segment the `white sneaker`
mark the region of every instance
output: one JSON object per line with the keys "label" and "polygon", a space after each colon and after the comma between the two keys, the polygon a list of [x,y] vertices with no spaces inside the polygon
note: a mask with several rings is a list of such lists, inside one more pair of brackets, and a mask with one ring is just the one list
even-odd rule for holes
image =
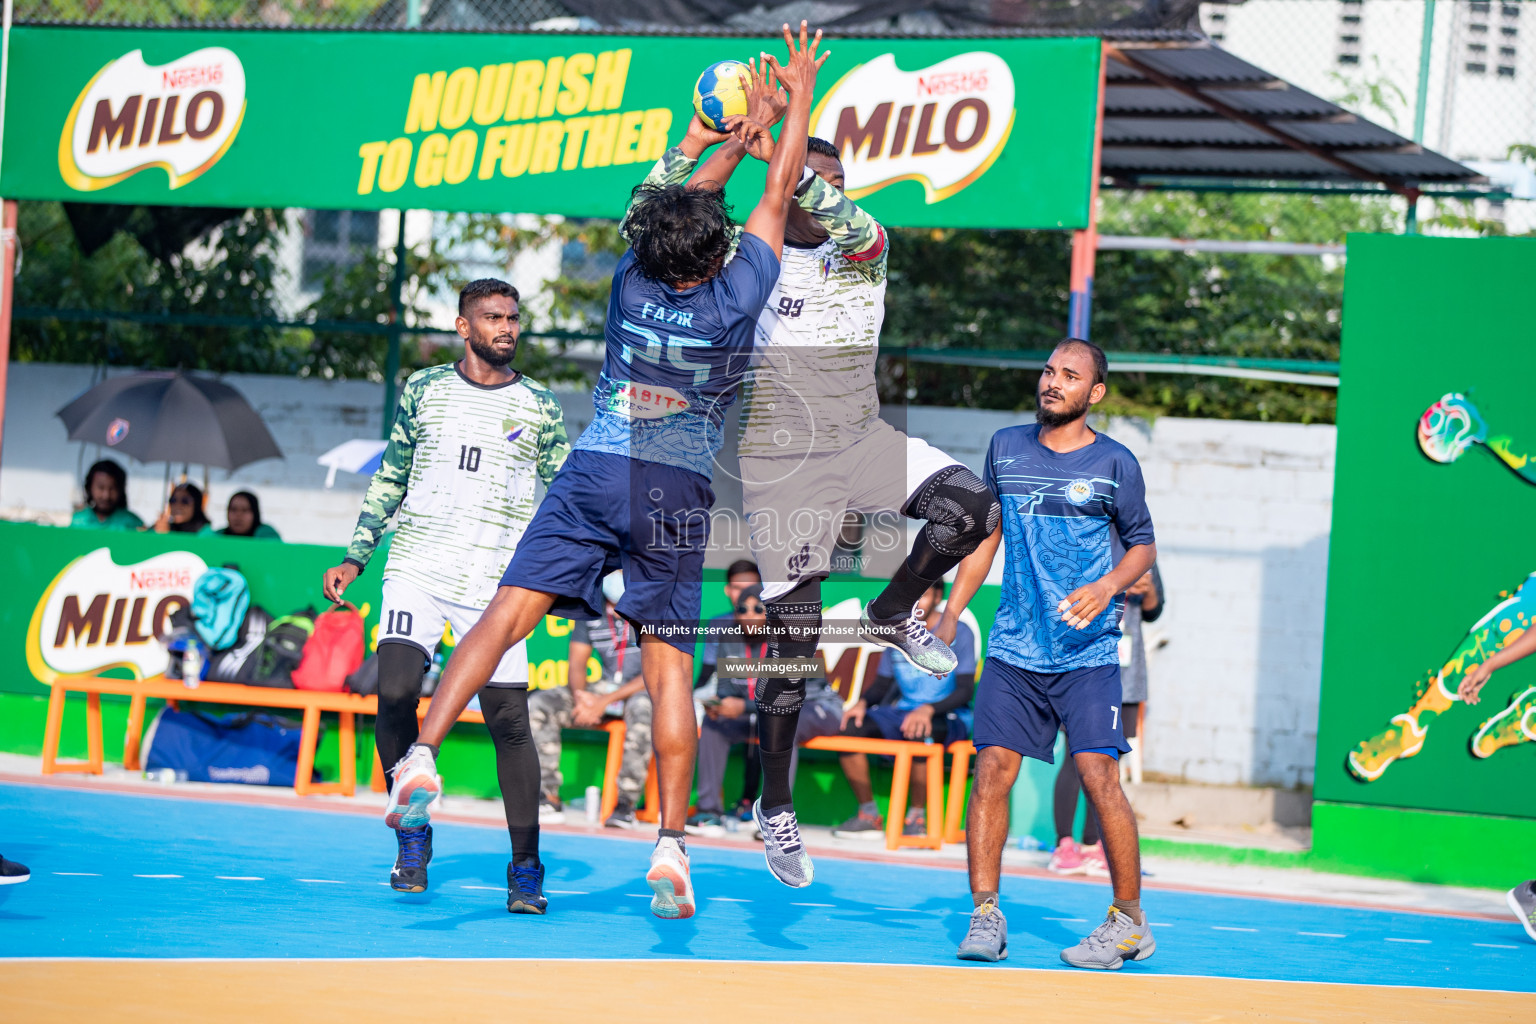
{"label": "white sneaker", "polygon": [[394,785],[386,811],[386,824],[392,828],[414,828],[430,823],[429,805],[442,794],[441,780],[435,770],[435,760],[430,750],[423,744],[413,744],[405,756],[393,767]]}
{"label": "white sneaker", "polygon": [[653,851],[646,881],[655,894],[651,902],[651,911],[658,917],[666,919],[681,919],[691,917],[695,909],[688,858],[674,837],[660,837]]}
{"label": "white sneaker", "polygon": [[540,801],[538,818],[540,825],[563,824],[566,820],[562,807],[558,807],[546,801]]}

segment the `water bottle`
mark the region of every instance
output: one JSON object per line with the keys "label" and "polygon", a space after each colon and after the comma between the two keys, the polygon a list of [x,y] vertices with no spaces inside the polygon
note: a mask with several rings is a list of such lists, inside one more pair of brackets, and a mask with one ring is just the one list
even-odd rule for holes
{"label": "water bottle", "polygon": [[585,793],[584,808],[585,818],[588,824],[597,824],[599,820],[601,807],[601,793],[599,787],[590,784],[586,789]]}
{"label": "water bottle", "polygon": [[184,685],[189,689],[197,688],[202,680],[205,664],[202,645],[195,642],[188,645],[183,657],[182,668]]}

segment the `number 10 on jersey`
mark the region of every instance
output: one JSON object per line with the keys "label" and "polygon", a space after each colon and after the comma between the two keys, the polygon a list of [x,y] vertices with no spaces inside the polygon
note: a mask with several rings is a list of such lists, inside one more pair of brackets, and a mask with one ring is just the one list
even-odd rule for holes
{"label": "number 10 on jersey", "polygon": [[459,456],[458,468],[463,471],[472,472],[477,472],[479,468],[482,454],[482,449],[478,447],[461,446]]}

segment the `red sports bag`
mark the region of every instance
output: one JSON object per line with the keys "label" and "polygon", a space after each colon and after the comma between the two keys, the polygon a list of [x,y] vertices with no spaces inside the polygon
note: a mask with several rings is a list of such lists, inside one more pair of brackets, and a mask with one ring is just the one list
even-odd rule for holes
{"label": "red sports bag", "polygon": [[304,645],[300,663],[292,672],[292,681],[296,689],[339,692],[344,690],[346,677],[360,667],[365,658],[364,618],[354,605],[343,602],[314,618],[314,630]]}

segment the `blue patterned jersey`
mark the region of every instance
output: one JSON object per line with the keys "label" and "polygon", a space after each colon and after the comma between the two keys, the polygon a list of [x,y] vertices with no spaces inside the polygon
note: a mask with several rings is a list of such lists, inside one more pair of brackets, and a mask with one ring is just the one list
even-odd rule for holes
{"label": "blue patterned jersey", "polygon": [[712,477],[713,462],[723,442],[723,414],[737,396],[740,382],[749,369],[756,321],[778,279],[779,261],[767,244],[754,236],[742,234],[736,254],[712,280],[682,292],[644,276],[631,251],[622,257],[615,272],[605,328],[606,355],[594,396],[595,417],[573,447],[669,465]]}
{"label": "blue patterned jersey", "polygon": [[1056,453],[1039,443],[1039,425],[1031,424],[1000,429],[991,440],[983,478],[1001,502],[1004,550],[1002,598],[989,638],[989,656],[1031,671],[1053,673],[1117,663],[1122,598],[1118,598],[1082,631],[1068,625],[1057,610],[1058,603],[1076,588],[1100,578],[1112,570],[1111,525],[1127,547],[1155,542],[1140,465],[1129,450],[1101,432],[1092,443],[1069,453]]}

